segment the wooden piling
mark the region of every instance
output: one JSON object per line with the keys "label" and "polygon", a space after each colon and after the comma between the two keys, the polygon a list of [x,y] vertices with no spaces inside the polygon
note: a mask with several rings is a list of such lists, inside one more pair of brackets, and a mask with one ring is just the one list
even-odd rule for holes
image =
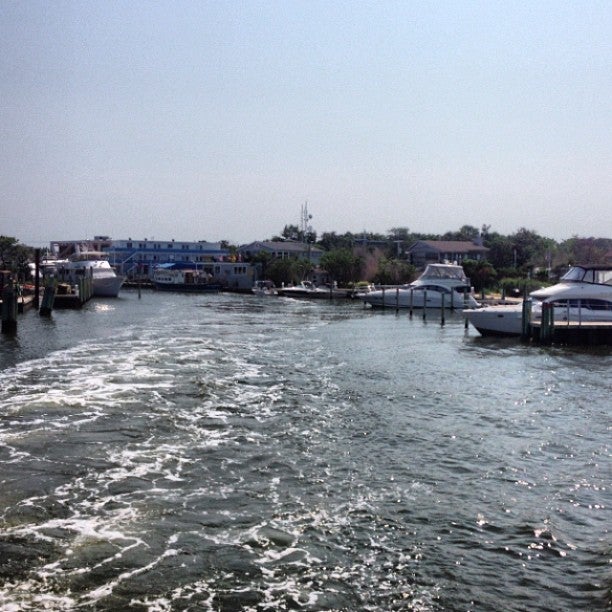
{"label": "wooden piling", "polygon": [[14,334],[17,330],[17,294],[11,280],[2,288],[2,316],[1,331],[5,334]]}
{"label": "wooden piling", "polygon": [[422,316],[423,320],[426,320],[427,302],[427,292],[426,288],[423,292],[423,311]]}
{"label": "wooden piling", "polygon": [[40,261],[41,249],[36,247],[35,252],[35,265],[34,288],[34,306],[37,310],[39,308],[40,300]]}
{"label": "wooden piling", "polygon": [[524,298],[522,306],[522,320],[521,335],[523,339],[527,339],[531,337],[531,308],[532,304],[530,300]]}
{"label": "wooden piling", "polygon": [[45,284],[42,301],[39,312],[40,316],[50,316],[53,309],[57,287],[54,279],[48,279]]}
{"label": "wooden piling", "polygon": [[550,344],[552,341],[554,333],[554,306],[552,303],[542,302],[541,313],[540,338],[540,342],[544,344]]}
{"label": "wooden piling", "polygon": [[[441,295],[441,326],[445,326],[445,296],[444,291]],[[451,303],[452,301],[452,294],[451,296]]]}

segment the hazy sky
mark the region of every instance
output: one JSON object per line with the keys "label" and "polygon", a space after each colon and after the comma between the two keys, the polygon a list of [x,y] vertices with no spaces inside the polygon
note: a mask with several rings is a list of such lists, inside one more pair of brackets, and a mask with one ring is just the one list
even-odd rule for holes
{"label": "hazy sky", "polygon": [[509,235],[523,226],[558,240],[578,236],[612,237],[612,2],[572,1],[312,1],[124,1],[0,0],[0,234],[17,237],[23,244],[44,245],[50,240],[89,238],[96,236],[246,242],[279,234],[286,224],[299,224],[301,206],[307,201],[315,231],[385,232],[394,227],[408,227],[411,231],[441,233],[468,224]]}

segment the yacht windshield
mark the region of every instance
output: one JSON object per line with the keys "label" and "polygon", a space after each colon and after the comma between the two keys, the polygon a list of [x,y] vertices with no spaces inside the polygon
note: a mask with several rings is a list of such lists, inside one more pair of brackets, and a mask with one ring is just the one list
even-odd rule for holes
{"label": "yacht windshield", "polygon": [[576,266],[571,268],[561,279],[563,281],[573,281],[600,284],[612,285],[612,268],[601,267],[600,269],[596,268],[589,268],[580,266]]}
{"label": "yacht windshield", "polygon": [[567,273],[561,277],[561,281],[582,281],[584,277],[585,273],[585,269],[581,267],[571,267]]}
{"label": "yacht windshield", "polygon": [[427,279],[438,280],[442,279],[447,280],[455,280],[465,282],[467,279],[461,266],[437,264],[429,264],[426,268],[421,277],[422,280]]}

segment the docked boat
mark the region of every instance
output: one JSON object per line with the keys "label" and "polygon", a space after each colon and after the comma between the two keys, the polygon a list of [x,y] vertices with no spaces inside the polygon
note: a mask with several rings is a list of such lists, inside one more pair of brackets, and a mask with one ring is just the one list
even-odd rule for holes
{"label": "docked boat", "polygon": [[223,284],[209,272],[204,269],[192,269],[170,268],[160,267],[154,271],[152,282],[155,288],[162,291],[189,292],[220,292],[223,288]]}
{"label": "docked boat", "polygon": [[93,297],[117,297],[125,278],[117,274],[110,264],[105,253],[95,251],[88,251],[76,254],[69,259],[55,264],[55,273],[59,280],[76,285],[81,278],[92,278]]}
{"label": "docked boat", "polygon": [[320,299],[329,299],[331,295],[330,289],[328,289],[316,286],[312,281],[303,281],[297,285],[279,288],[277,291],[279,295],[290,297]]}
{"label": "docked boat", "polygon": [[262,296],[270,296],[277,295],[277,290],[273,282],[269,280],[257,280],[254,284],[251,290],[255,295]]}
{"label": "docked boat", "polygon": [[[612,266],[600,265],[577,265],[570,268],[557,284],[531,292],[529,296],[531,303],[531,319],[536,322],[541,319],[542,305],[547,302],[553,305],[554,321],[556,325],[567,323],[590,323],[595,322],[612,323]],[[523,304],[512,304],[486,307],[465,312],[468,321],[484,336],[520,336],[523,328]]]}
{"label": "docked boat", "polygon": [[400,308],[439,308],[444,307],[456,309],[475,308],[479,306],[478,302],[473,297],[469,280],[466,276],[462,266],[453,264],[428,264],[422,274],[412,283],[396,287],[380,289],[366,293],[360,296],[363,301],[373,307]]}

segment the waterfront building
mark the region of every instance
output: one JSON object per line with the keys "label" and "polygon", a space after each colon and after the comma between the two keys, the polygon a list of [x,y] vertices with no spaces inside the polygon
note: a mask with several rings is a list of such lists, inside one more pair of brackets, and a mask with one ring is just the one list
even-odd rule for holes
{"label": "waterfront building", "polygon": [[324,250],[311,244],[290,240],[285,241],[258,241],[243,245],[238,248],[239,255],[244,259],[249,259],[262,252],[269,254],[273,259],[304,259],[309,261],[314,265],[318,265],[322,256],[325,252]]}
{"label": "waterfront building", "polygon": [[463,260],[468,259],[478,260],[485,259],[489,249],[477,243],[468,241],[448,241],[420,240],[413,243],[406,251],[411,263],[417,267],[423,267],[429,263],[442,263],[446,261],[461,264]]}
{"label": "waterfront building", "polygon": [[195,267],[212,262],[230,261],[230,251],[222,247],[220,243],[201,241],[193,242],[185,241],[146,239],[135,240],[129,239],[113,240],[105,251],[108,255],[110,263],[119,273],[130,279],[152,278],[154,269],[162,265],[181,264]]}

